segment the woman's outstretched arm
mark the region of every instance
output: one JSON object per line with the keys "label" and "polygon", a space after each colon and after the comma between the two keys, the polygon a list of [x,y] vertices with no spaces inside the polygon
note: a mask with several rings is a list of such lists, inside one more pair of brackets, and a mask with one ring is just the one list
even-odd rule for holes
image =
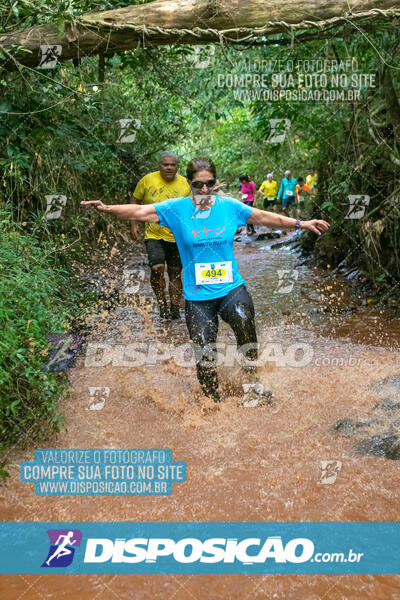
{"label": "woman's outstretched arm", "polygon": [[[253,208],[247,223],[250,224],[267,226],[273,228],[288,228],[292,229],[296,227],[296,219],[270,212]],[[309,230],[319,234],[329,228],[329,223],[323,220],[314,219],[309,221],[300,221],[300,228]]]}
{"label": "woman's outstretched arm", "polygon": [[98,200],[93,200],[89,201],[82,201],[81,205],[93,205],[100,211],[108,213],[120,219],[159,223],[159,218],[153,204],[143,205],[130,204],[114,205],[107,205]]}

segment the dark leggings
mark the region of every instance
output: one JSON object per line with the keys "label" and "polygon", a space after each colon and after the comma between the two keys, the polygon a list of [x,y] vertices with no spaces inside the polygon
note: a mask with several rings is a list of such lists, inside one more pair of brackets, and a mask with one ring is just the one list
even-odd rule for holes
{"label": "dark leggings", "polygon": [[[236,288],[223,297],[205,301],[186,301],[185,308],[186,321],[190,337],[193,343],[198,346],[196,350],[196,363],[198,380],[205,395],[213,397],[218,397],[218,379],[216,365],[215,351],[218,329],[218,315],[231,326],[236,338],[238,348],[249,362],[257,359],[257,339],[254,318],[254,308],[252,300],[245,286],[243,285]],[[251,344],[251,348],[240,349],[246,344]]]}

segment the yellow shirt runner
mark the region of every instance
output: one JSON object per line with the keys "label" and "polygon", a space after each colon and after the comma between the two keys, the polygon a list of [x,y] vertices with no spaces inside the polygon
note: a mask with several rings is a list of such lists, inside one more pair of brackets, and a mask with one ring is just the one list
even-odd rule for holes
{"label": "yellow shirt runner", "polygon": [[317,191],[315,188],[317,187],[318,183],[318,174],[316,173],[313,174],[315,175],[307,175],[306,180],[306,184],[311,187],[309,188],[314,188],[311,192],[312,195],[315,196]]}
{"label": "yellow shirt runner", "polygon": [[271,181],[266,180],[261,184],[260,188],[260,192],[264,193],[264,198],[267,199],[272,199],[276,198],[278,190],[278,186],[276,181],[275,180]]}
{"label": "yellow shirt runner", "polygon": [[[191,191],[187,179],[177,173],[175,180],[171,182],[165,181],[161,176],[160,171],[156,171],[145,175],[138,183],[133,194],[133,196],[144,204],[151,204],[160,202],[169,199],[181,197],[190,195]],[[155,223],[145,223],[145,239],[150,239],[163,240],[175,243],[175,239],[171,231],[167,227],[159,225]]]}

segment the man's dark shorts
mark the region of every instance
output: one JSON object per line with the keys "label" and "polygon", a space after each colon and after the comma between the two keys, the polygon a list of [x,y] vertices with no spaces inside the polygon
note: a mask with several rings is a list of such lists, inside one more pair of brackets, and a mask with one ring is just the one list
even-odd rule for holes
{"label": "man's dark shorts", "polygon": [[177,245],[175,242],[169,242],[164,240],[146,239],[145,242],[150,267],[159,264],[166,264],[170,267],[182,267],[181,261]]}
{"label": "man's dark shorts", "polygon": [[263,205],[264,210],[268,210],[270,208],[274,206],[276,206],[277,203],[275,199],[272,199],[264,198]]}

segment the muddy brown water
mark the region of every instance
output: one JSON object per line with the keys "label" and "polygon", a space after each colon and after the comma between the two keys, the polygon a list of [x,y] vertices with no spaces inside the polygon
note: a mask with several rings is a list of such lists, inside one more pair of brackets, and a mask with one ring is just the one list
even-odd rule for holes
{"label": "muddy brown water", "polygon": [[[39,497],[34,494],[33,485],[19,482],[19,462],[33,459],[34,448],[10,454],[10,478],[0,500],[2,521],[264,521],[399,521],[400,484],[399,462],[379,456],[361,455],[353,450],[358,439],[337,434],[331,427],[344,418],[359,422],[369,419],[379,398],[374,383],[398,374],[400,323],[384,313],[362,304],[352,296],[348,281],[331,278],[328,272],[301,265],[297,254],[287,246],[272,251],[269,242],[235,244],[239,265],[255,304],[259,343],[280,344],[283,352],[296,342],[310,345],[313,358],[305,367],[281,366],[273,359],[260,368],[260,378],[278,399],[272,407],[240,408],[242,376],[237,366],[218,368],[226,400],[216,409],[200,395],[193,367],[178,366],[173,360],[160,360],[154,365],[85,367],[86,346],[69,374],[72,387],[70,398],[60,407],[66,417],[67,430],[40,447],[71,448],[171,448],[175,459],[187,462],[187,482],[175,485],[171,497]],[[400,599],[400,576],[312,575],[295,576],[229,575],[161,575],[139,576],[16,575],[0,577],[0,597],[9,600],[29,599],[96,600],[116,599],[161,600],[251,600],[266,599],[327,600]],[[127,344],[137,341],[181,345],[189,340],[184,322],[162,323],[154,312],[147,268],[140,299],[120,295],[120,306],[93,317],[93,327],[88,343]],[[333,485],[319,485],[322,459],[340,461],[343,465]],[[102,410],[87,410],[90,386],[108,386],[111,392]],[[278,271],[299,272],[290,293],[280,293]],[[381,419],[379,432],[393,428],[393,414],[388,410]],[[233,337],[228,327],[221,323],[218,341],[233,344]],[[143,268],[145,257],[135,257],[126,261],[129,268]]]}

